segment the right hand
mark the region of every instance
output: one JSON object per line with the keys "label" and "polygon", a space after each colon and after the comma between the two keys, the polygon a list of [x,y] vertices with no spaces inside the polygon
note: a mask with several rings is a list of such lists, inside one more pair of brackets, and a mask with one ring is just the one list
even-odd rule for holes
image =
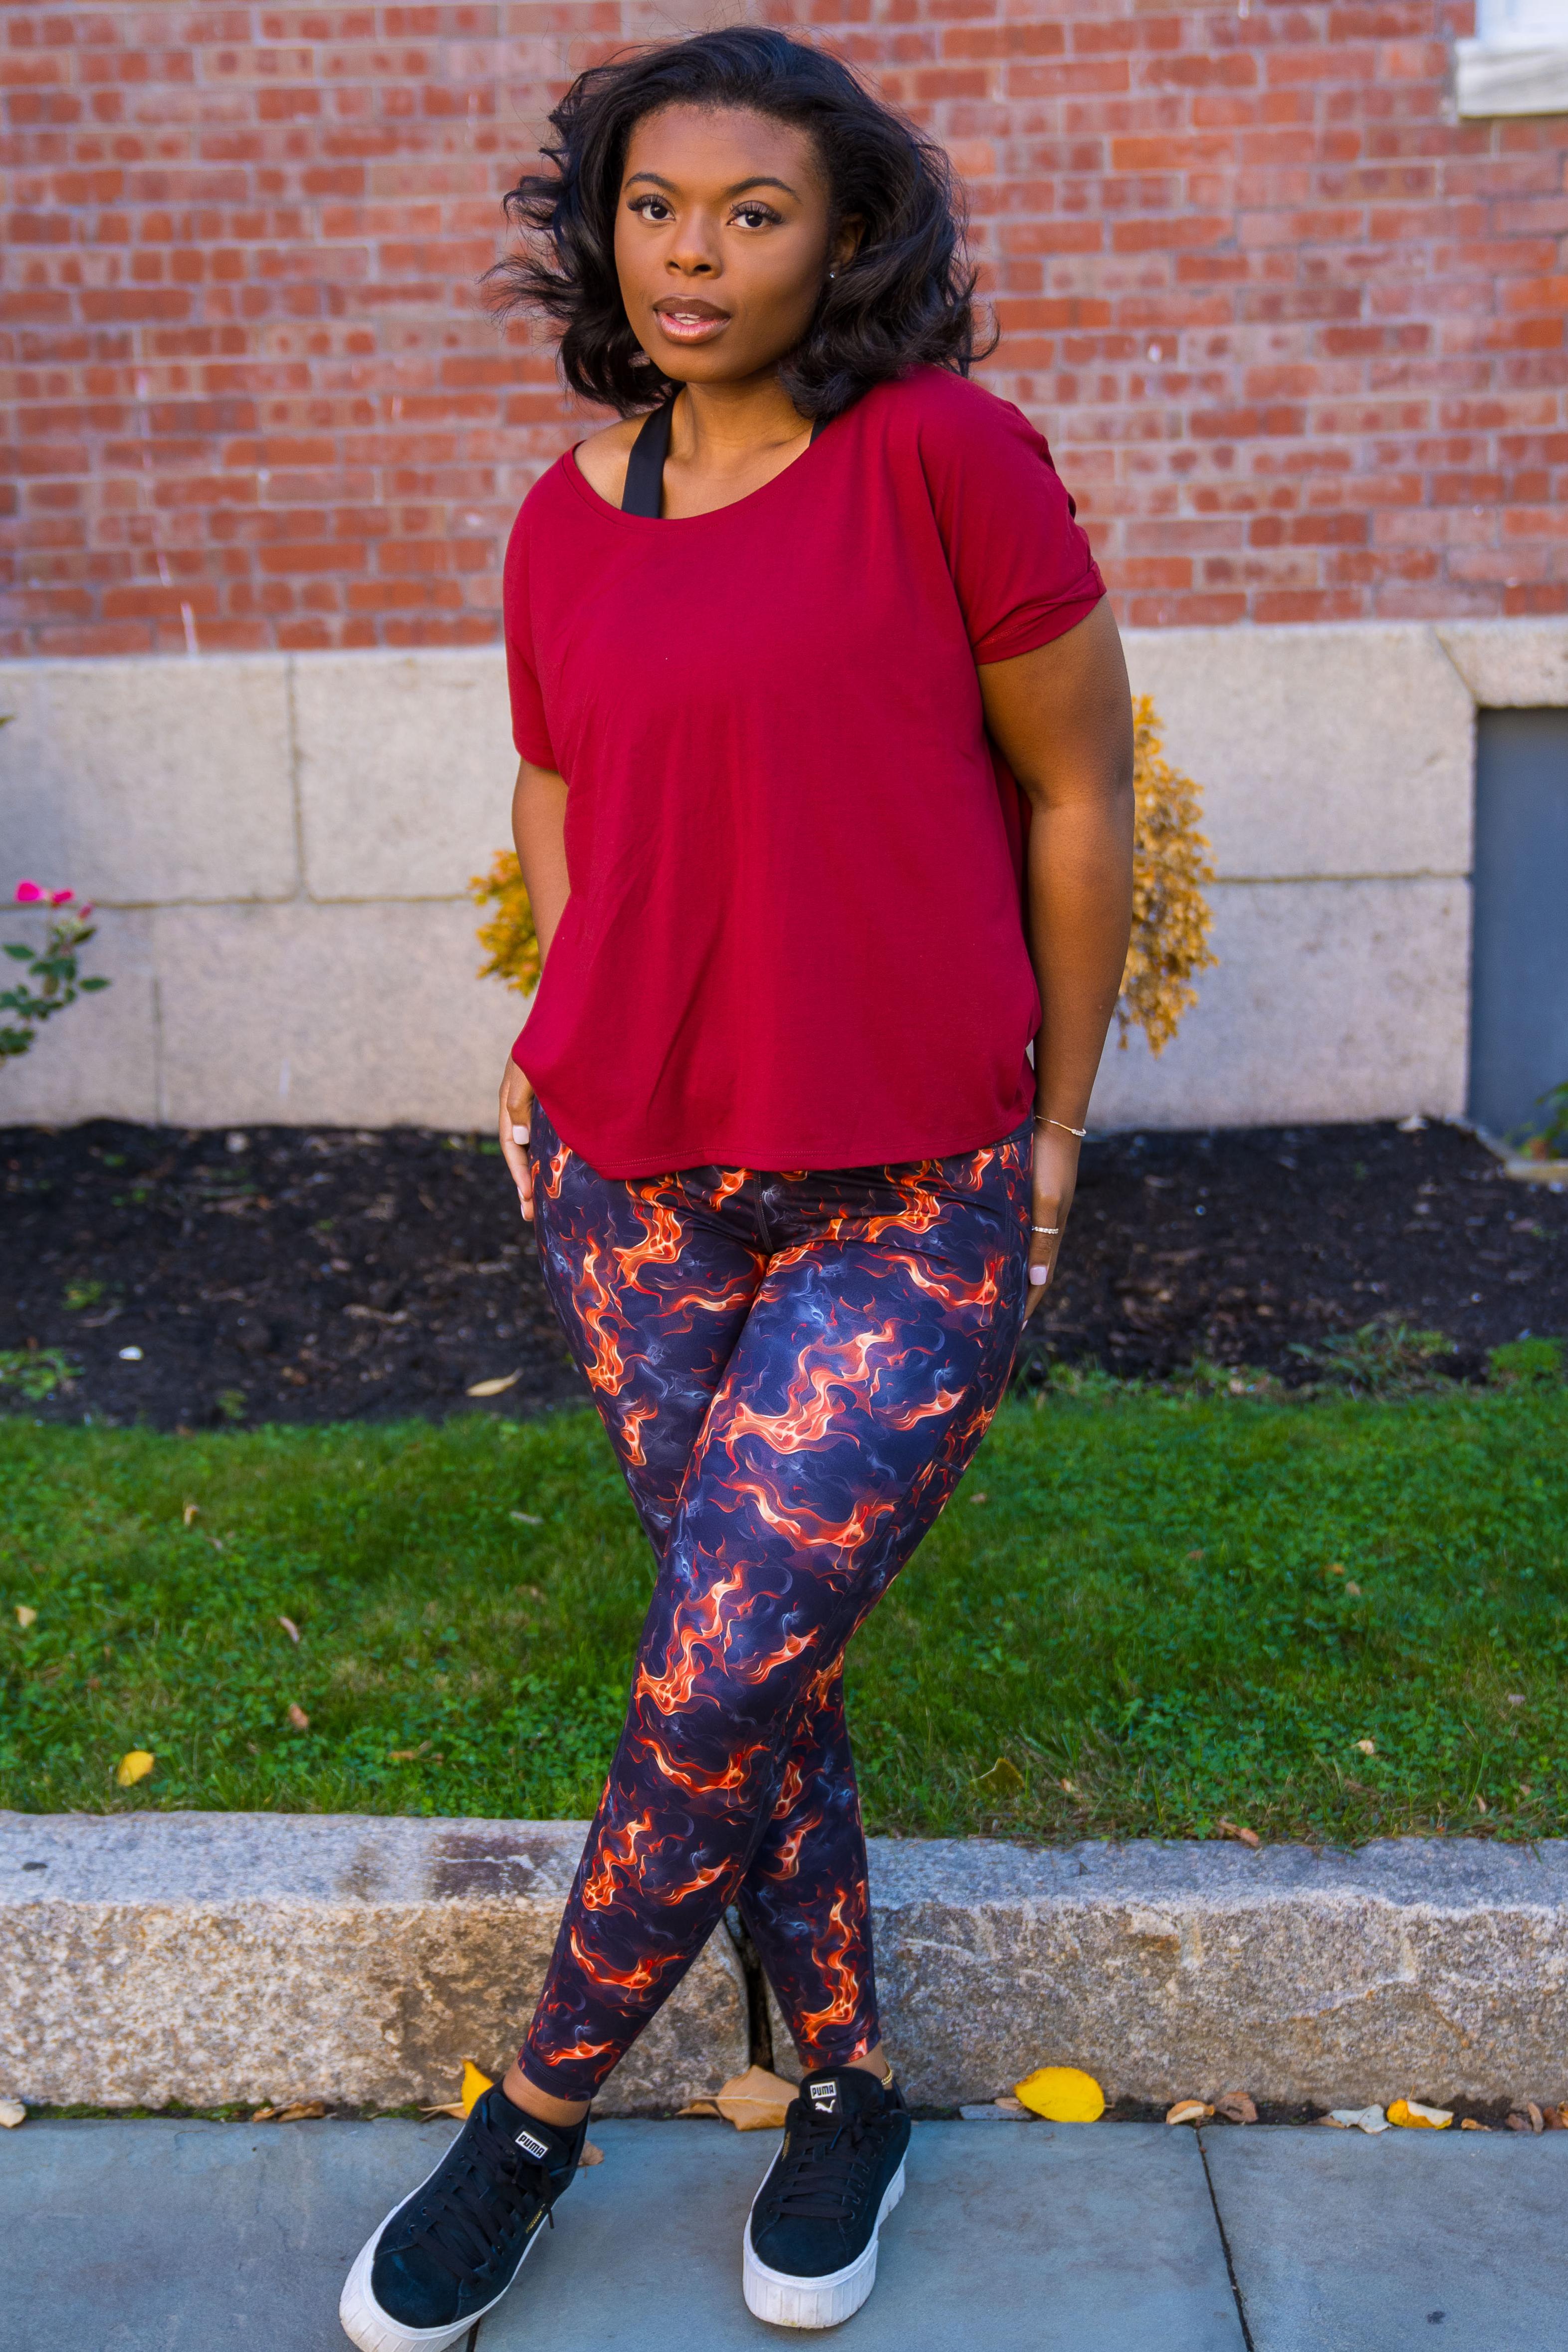
{"label": "right hand", "polygon": [[534,1092],[528,1077],[508,1055],[499,1089],[498,1132],[501,1150],[517,1190],[523,1221],[534,1221],[533,1178],[527,1146],[534,1112]]}

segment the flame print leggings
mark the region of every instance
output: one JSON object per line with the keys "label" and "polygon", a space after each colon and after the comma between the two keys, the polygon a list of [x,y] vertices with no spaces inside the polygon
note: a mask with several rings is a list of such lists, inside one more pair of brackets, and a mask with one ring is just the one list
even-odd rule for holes
{"label": "flame print leggings", "polygon": [[980,1151],[936,1160],[811,1174],[701,1167],[654,1179],[605,1180],[562,1143],[537,1101],[531,1120],[537,1229],[548,1293],[593,1392],[659,1565],[623,1728],[519,2063],[536,2086],[570,2100],[590,2098],[682,1978],[730,1903],[737,1903],[807,2066],[844,2065],[878,2043],[863,1839],[841,1689],[845,1645],[951,1496],[1006,1388],[1021,1325],[1030,1214],[1032,1125]]}

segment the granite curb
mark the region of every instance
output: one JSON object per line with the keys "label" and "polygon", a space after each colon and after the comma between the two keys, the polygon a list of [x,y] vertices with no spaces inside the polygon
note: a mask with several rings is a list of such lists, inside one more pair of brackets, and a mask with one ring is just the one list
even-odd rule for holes
{"label": "granite curb", "polygon": [[[1155,1843],[1041,1849],[988,1840],[871,1841],[873,1905],[884,2024],[908,2096],[925,2107],[986,2100],[1033,2063],[1070,2061],[1096,2074],[1111,2098],[1158,2102],[1243,2083],[1257,2099],[1290,2107],[1385,2102],[1399,2094],[1479,2102],[1568,2096],[1568,1840],[1522,1846],[1438,1838],[1379,1842],[1358,1851]],[[380,2109],[448,2098],[462,2059],[501,2064],[539,1987],[585,1823],[148,1812],[111,1817],[0,1814],[0,2088],[33,2103],[156,2106],[309,2097]],[[600,2099],[605,2114],[669,2113],[745,2067],[750,2050],[747,1976],[722,1928]],[[775,2010],[779,2071],[792,2067]]]}

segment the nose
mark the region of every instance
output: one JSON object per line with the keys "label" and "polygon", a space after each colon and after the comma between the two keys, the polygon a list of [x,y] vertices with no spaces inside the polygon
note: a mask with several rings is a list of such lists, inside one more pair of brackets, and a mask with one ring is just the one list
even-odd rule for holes
{"label": "nose", "polygon": [[698,212],[693,210],[680,221],[666,257],[666,266],[673,271],[685,278],[702,278],[719,274],[718,241],[714,224]]}

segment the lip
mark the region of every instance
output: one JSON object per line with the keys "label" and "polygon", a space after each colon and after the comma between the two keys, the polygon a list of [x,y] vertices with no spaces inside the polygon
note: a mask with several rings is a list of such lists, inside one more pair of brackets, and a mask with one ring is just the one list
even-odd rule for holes
{"label": "lip", "polygon": [[686,344],[695,344],[713,339],[729,323],[729,314],[698,299],[666,297],[653,307],[661,330],[669,339]]}

